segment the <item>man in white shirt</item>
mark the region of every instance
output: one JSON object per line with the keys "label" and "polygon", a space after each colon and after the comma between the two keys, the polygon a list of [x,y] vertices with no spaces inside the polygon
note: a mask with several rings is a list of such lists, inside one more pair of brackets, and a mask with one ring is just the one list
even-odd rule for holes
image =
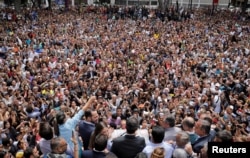
{"label": "man in white shirt", "polygon": [[147,157],[151,157],[151,155],[155,148],[159,147],[164,148],[165,152],[165,158],[171,158],[172,156],[173,150],[174,150],[172,146],[169,144],[163,141],[165,133],[165,131],[163,127],[159,126],[154,126],[152,129],[152,135],[151,142],[148,144],[146,146],[143,150],[143,152],[147,154]]}
{"label": "man in white shirt", "polygon": [[222,109],[221,104],[221,100],[220,96],[222,92],[220,89],[220,85],[221,84],[217,83],[213,86],[215,87],[213,89],[211,85],[211,89],[210,89],[213,94],[214,94],[213,101],[214,112],[219,113],[220,113]]}

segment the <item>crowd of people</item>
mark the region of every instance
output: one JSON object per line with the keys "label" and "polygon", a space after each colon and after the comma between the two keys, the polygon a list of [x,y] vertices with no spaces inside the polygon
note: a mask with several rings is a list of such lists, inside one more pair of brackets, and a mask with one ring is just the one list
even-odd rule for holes
{"label": "crowd of people", "polygon": [[219,142],[250,142],[250,60],[249,56],[250,42],[250,31],[249,18],[245,15],[227,10],[216,10],[212,16],[207,9],[196,9],[191,11],[184,9],[169,8],[168,14],[163,14],[157,10],[141,8],[134,10],[128,7],[122,8],[103,7],[99,6],[65,11],[60,10],[23,10],[18,14],[8,9],[1,10],[0,33],[0,129],[0,157],[32,158],[45,157],[51,158],[64,157],[109,158],[113,157],[124,158],[176,158],[207,157],[207,143],[212,141]]}

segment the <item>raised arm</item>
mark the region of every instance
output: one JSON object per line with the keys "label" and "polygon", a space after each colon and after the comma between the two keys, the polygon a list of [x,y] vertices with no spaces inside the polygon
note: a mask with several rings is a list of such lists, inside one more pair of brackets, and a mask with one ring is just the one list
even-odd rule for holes
{"label": "raised arm", "polygon": [[85,111],[92,106],[92,104],[96,99],[96,97],[95,96],[91,96],[89,100],[87,102],[82,108],[82,110],[81,110],[73,116],[73,118],[69,121],[73,121],[70,123],[74,124],[72,125],[75,126],[84,114]]}
{"label": "raised arm", "polygon": [[92,102],[93,104],[96,99],[96,96],[91,96],[87,102],[82,108],[83,111],[85,111],[92,106]]}

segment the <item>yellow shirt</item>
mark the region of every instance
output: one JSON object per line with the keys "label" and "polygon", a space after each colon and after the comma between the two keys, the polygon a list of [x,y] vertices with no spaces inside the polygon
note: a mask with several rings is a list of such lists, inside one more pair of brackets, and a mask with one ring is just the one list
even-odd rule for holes
{"label": "yellow shirt", "polygon": [[44,95],[46,95],[48,93],[44,88],[44,91],[43,89],[41,93]]}
{"label": "yellow shirt", "polygon": [[154,34],[154,38],[157,39],[159,38],[159,34]]}

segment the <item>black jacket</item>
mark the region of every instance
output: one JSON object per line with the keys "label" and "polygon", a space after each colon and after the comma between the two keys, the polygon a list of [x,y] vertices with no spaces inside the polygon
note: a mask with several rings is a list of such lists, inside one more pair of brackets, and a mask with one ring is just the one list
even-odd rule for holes
{"label": "black jacket", "polygon": [[146,145],[145,143],[145,139],[142,137],[137,136],[133,135],[126,135],[117,138],[113,140],[113,143],[111,148],[111,152],[113,152],[117,157],[122,158],[134,158],[139,152],[143,152],[142,151]]}

